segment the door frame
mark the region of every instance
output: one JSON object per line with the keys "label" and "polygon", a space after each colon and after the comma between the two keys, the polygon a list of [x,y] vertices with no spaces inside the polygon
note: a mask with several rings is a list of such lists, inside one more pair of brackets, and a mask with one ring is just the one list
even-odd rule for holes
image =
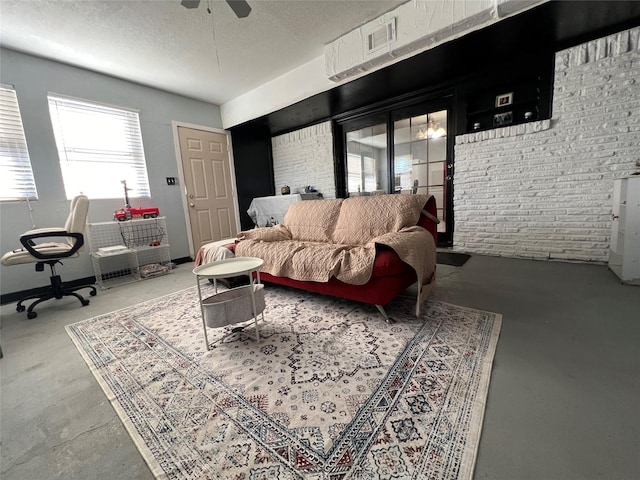
{"label": "door frame", "polygon": [[191,224],[189,214],[189,210],[182,159],[179,140],[178,128],[182,127],[214,133],[222,134],[226,136],[232,187],[232,194],[237,228],[240,232],[241,227],[240,225],[239,206],[233,152],[231,140],[231,132],[218,128],[199,125],[175,120],[171,122],[174,140],[174,145],[178,174],[179,187],[181,188],[181,197],[184,215],[190,254],[191,258],[195,259],[196,252],[194,250]]}

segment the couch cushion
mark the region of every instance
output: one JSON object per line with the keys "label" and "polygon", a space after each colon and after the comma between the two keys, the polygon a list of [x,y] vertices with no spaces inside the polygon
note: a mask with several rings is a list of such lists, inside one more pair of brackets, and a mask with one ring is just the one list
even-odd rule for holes
{"label": "couch cushion", "polygon": [[413,226],[417,223],[422,209],[430,195],[392,195],[382,195],[355,197],[348,198],[343,201],[332,238],[335,243],[351,245],[364,245],[375,238],[385,233],[392,232],[397,232],[404,227]]}
{"label": "couch cushion", "polygon": [[343,199],[325,199],[321,200],[308,200],[295,203],[291,205],[284,217],[284,225],[289,229],[293,240],[301,241],[322,242],[330,242],[332,237],[332,233],[339,215],[340,209]]}

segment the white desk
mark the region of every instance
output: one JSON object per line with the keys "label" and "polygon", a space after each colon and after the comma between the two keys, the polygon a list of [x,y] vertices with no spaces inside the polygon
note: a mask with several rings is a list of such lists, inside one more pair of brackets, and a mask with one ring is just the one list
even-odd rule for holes
{"label": "white desk", "polygon": [[[256,287],[260,286],[259,269],[263,262],[261,258],[247,257],[234,257],[202,265],[192,270],[196,277],[200,305],[206,346],[208,351],[210,349],[207,334],[207,324],[206,319],[207,315],[205,302],[212,299],[212,304],[216,306],[216,301],[219,297],[221,302],[219,305],[236,301],[244,301],[247,296],[232,298],[230,295],[229,298],[223,296],[229,293],[238,293],[243,289],[249,289],[251,302],[251,311],[255,323],[256,331],[256,340],[259,342],[258,315],[263,313],[264,307],[264,291],[260,290],[262,297],[260,304],[256,309]],[[217,279],[236,276],[248,273],[250,279],[250,283],[248,287],[240,287],[218,294],[217,289]],[[203,302],[200,279],[214,279],[214,296],[204,300]],[[226,324],[241,323],[248,320],[242,316],[238,318],[229,318]],[[247,305],[240,305],[242,311],[246,313]],[[256,272],[257,282],[254,283],[253,272]]]}

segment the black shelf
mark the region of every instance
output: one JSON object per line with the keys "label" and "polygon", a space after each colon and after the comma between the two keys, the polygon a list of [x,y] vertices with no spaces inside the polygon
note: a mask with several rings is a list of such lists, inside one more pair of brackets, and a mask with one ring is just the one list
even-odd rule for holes
{"label": "black shelf", "polygon": [[467,112],[467,117],[476,117],[482,115],[504,112],[515,109],[519,109],[525,107],[530,107],[534,108],[537,107],[539,100],[538,98],[530,100],[515,102],[511,105],[503,106],[498,107],[486,108],[482,110],[478,110]]}
{"label": "black shelf", "polygon": [[[508,83],[495,86],[480,91],[470,92],[467,97],[467,107],[465,131],[469,133],[507,126],[516,125],[541,119],[541,77],[536,75],[514,80]],[[498,96],[511,94],[512,98],[509,105],[496,106],[496,100]]]}

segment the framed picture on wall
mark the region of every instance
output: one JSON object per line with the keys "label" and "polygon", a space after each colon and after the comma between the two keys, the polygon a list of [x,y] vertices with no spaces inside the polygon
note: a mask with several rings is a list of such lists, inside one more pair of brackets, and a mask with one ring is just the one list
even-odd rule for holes
{"label": "framed picture on wall", "polygon": [[513,101],[513,92],[508,92],[510,93],[506,93],[499,95],[497,95],[495,101],[495,106],[496,108],[501,107],[512,105]]}
{"label": "framed picture on wall", "polygon": [[499,113],[494,115],[493,120],[493,126],[496,127],[502,126],[509,125],[513,122],[513,114],[512,110],[507,112]]}

